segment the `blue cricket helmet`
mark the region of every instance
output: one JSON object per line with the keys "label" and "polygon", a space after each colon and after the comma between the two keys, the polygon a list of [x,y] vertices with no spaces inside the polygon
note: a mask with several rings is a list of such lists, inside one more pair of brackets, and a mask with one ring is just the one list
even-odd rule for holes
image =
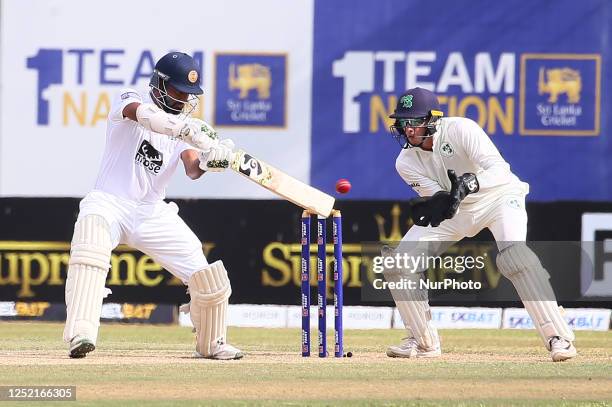
{"label": "blue cricket helmet", "polygon": [[[187,116],[196,109],[198,102],[198,95],[203,93],[200,83],[199,67],[193,58],[187,54],[180,52],[170,52],[162,57],[156,64],[153,74],[150,81],[150,94],[155,103],[166,112],[175,115],[183,114]],[[186,101],[181,97],[177,99],[168,92],[168,86],[189,96]]]}
{"label": "blue cricket helmet", "polygon": [[395,111],[389,117],[394,119],[413,118],[417,118],[426,117],[430,115],[432,111],[440,111],[440,106],[436,95],[431,91],[418,87],[409,89],[399,98]]}
{"label": "blue cricket helmet", "polygon": [[[433,136],[437,129],[437,122],[443,115],[437,97],[433,92],[419,87],[415,87],[406,91],[398,100],[395,111],[388,117],[396,120],[389,128],[392,135],[398,142],[403,149],[414,147],[420,147],[426,138]],[[421,138],[421,142],[417,145],[411,144],[405,130],[407,126],[414,127],[426,127],[427,131]]]}
{"label": "blue cricket helmet", "polygon": [[203,90],[200,86],[200,68],[192,57],[186,53],[178,52],[170,52],[162,57],[156,64],[150,83],[152,87],[162,88],[160,81],[161,80],[170,85],[177,90],[184,93],[198,95],[203,94]]}

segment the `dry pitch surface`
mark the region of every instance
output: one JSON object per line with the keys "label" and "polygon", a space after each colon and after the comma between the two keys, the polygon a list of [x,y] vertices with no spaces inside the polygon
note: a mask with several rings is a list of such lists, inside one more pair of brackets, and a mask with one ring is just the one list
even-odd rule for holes
{"label": "dry pitch surface", "polygon": [[[276,405],[361,405],[411,406],[458,405],[553,405],[612,406],[612,333],[577,332],[578,359],[562,363],[552,363],[534,331],[470,330],[442,330],[443,357],[432,360],[390,359],[384,353],[387,345],[398,341],[403,333],[398,330],[345,331],[345,350],[354,352],[353,358],[302,358],[299,353],[299,330],[230,328],[230,341],[247,352],[245,359],[238,361],[214,361],[190,358],[195,341],[190,329],[171,326],[102,325],[97,349],[85,359],[71,360],[66,355],[66,349],[61,339],[63,325],[48,323],[0,322],[0,385],[77,385],[77,401],[65,405],[117,406]],[[0,402],[1,407],[26,404]],[[61,404],[44,402],[38,405],[48,406]]]}

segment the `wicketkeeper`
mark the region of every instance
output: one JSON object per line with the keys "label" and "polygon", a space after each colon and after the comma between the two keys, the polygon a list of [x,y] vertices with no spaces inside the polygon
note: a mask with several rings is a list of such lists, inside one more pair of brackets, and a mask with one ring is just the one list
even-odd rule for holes
{"label": "wicketkeeper", "polygon": [[[530,187],[512,173],[509,165],[502,157],[486,133],[473,120],[458,117],[443,118],[436,95],[419,87],[406,91],[399,99],[395,111],[391,116],[395,121],[390,130],[403,148],[396,161],[396,168],[400,176],[422,197],[411,200],[411,216],[415,224],[404,236],[399,248],[416,256],[421,255],[423,246],[427,245],[427,255],[436,256],[443,253],[452,243],[475,235],[485,227],[492,232],[498,247],[497,265],[500,272],[512,282],[553,361],[562,361],[576,356],[573,333],[561,315],[549,281],[549,275],[533,252],[526,246],[527,218],[524,201]],[[392,294],[408,333],[400,344],[388,348],[387,355],[391,357],[438,357],[441,353],[439,336],[432,324],[427,292],[420,290],[394,290]],[[387,269],[384,274],[387,281],[400,281],[404,279],[421,280],[423,269],[414,273],[396,269]]]}

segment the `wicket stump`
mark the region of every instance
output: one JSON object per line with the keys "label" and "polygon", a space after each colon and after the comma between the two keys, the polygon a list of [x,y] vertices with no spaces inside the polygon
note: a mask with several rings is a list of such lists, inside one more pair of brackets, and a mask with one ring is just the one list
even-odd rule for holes
{"label": "wicket stump", "polygon": [[[340,211],[333,209],[332,214],[333,221],[332,227],[334,259],[333,266],[334,296],[334,357],[343,357],[343,339],[342,316],[343,295],[342,244],[342,220]],[[301,296],[302,324],[302,357],[310,357],[310,298],[310,235],[311,213],[304,210],[301,221]],[[327,300],[326,296],[327,286],[326,263],[326,217],[317,216],[317,291],[318,317],[318,343],[319,357],[327,357],[326,312]]]}

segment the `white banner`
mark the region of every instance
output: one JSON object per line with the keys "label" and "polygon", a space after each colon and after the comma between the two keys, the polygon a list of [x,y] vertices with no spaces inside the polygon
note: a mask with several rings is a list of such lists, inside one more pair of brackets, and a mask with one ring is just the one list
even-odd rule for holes
{"label": "white banner", "polygon": [[343,327],[346,329],[389,329],[391,326],[391,321],[393,314],[393,308],[389,307],[350,306],[348,306],[343,308]]}
{"label": "white banner", "polygon": [[[612,310],[608,309],[598,309],[576,308],[574,309],[564,309],[562,313],[564,318],[572,330],[583,330],[606,331],[609,329]],[[502,328],[507,329],[534,329],[533,321],[524,308],[509,308],[504,310],[503,317],[503,323]]]}
{"label": "white banner", "polygon": [[[229,304],[228,309],[228,326],[243,327],[290,328],[301,328],[301,306],[271,305],[235,304]],[[391,325],[391,319],[393,312],[392,307],[344,306],[343,311],[343,329],[389,329]],[[326,321],[328,330],[334,329],[334,306],[326,306]],[[311,306],[310,321],[311,328],[316,330],[318,326],[317,307]],[[179,325],[193,327],[189,314],[179,313]]]}
{"label": "white banner", "polygon": [[13,317],[18,315],[15,305],[15,302],[0,302],[0,317]]}
{"label": "white banner", "polygon": [[122,304],[114,303],[103,303],[101,310],[101,319],[122,319],[125,317],[122,311]]}
{"label": "white banner", "polygon": [[246,327],[284,328],[287,324],[287,307],[280,305],[265,305],[243,304],[237,304],[228,306],[228,326]]}
{"label": "white banner", "polygon": [[[216,127],[222,137],[232,138],[238,146],[301,180],[309,182],[311,102],[313,0],[251,2],[247,0],[212,1],[109,0],[96,6],[77,0],[48,1],[32,0],[3,0],[1,13],[0,168],[0,196],[83,196],[93,187],[104,146],[106,118],[111,98],[123,87],[132,87],[146,93],[154,62],[170,50],[180,50],[191,54],[201,63],[204,92],[201,116]],[[273,198],[271,193],[233,173],[209,174],[195,182],[187,179],[180,165],[168,191],[168,197]]]}
{"label": "white banner", "polygon": [[[343,329],[387,329],[391,327],[392,307],[347,306],[343,306]],[[292,328],[296,328],[301,327],[301,306],[289,306],[288,319],[287,327]],[[326,325],[328,330],[334,329],[335,315],[334,308],[331,304],[326,307]],[[311,306],[310,313],[310,325],[313,329],[318,327],[318,310],[317,306]]]}
{"label": "white banner", "polygon": [[[296,328],[301,327],[301,321],[302,315],[300,306],[289,306],[288,312],[288,316],[287,327],[292,328]],[[326,309],[326,325],[328,329],[332,329],[334,325],[334,307],[327,304]],[[318,307],[315,305],[311,305],[310,310],[310,324],[311,328],[318,327]],[[346,313],[346,307],[344,307],[344,313]]]}
{"label": "white banner", "polygon": [[[502,319],[502,308],[466,307],[431,307],[432,321],[433,325],[437,328],[444,329],[496,329],[500,328]],[[404,329],[404,327],[399,311],[395,308],[394,319],[394,328]]]}

